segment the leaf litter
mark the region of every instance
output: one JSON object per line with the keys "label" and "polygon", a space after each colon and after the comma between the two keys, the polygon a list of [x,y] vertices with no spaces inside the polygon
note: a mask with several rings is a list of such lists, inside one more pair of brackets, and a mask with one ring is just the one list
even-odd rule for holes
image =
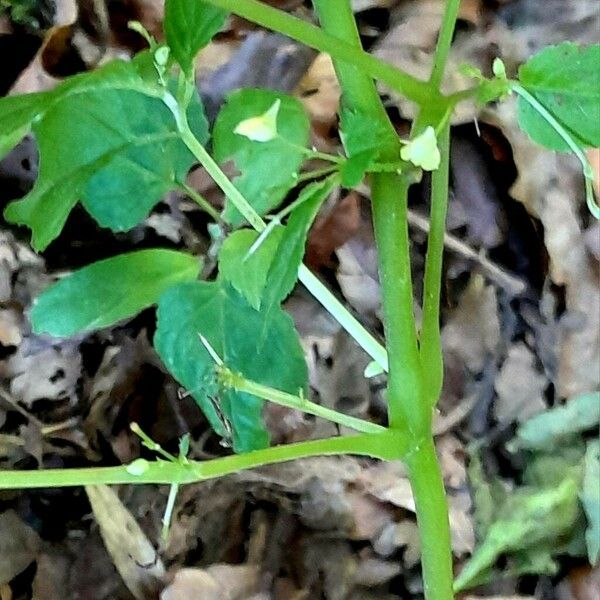
{"label": "leaf litter", "polygon": [[[579,412],[580,399],[600,388],[600,304],[596,231],[584,216],[581,177],[574,161],[536,148],[516,129],[515,110],[505,105],[481,113],[470,105],[456,118],[453,181],[447,241],[443,339],[446,356],[446,379],[438,422],[453,417],[438,443],[449,499],[455,561],[461,576],[485,583],[473,598],[516,599],[550,584],[549,572],[558,589],[574,598],[595,576],[583,563],[597,555],[597,444],[593,442],[595,397]],[[33,582],[34,598],[125,598],[151,571],[158,575],[156,593],[169,600],[191,598],[201,588],[206,598],[364,598],[419,597],[419,545],[411,493],[402,466],[346,457],[318,459],[272,467],[181,490],[168,543],[160,547],[159,536],[165,493],[155,488],[110,497],[114,531],[129,522],[146,554],[137,562],[114,541],[103,545],[81,492],[4,494],[0,522],[24,543],[9,558],[1,590],[22,598],[20,572]],[[54,277],[75,267],[67,238],[48,254],[49,268],[7,229],[0,232],[0,380],[16,403],[0,402],[0,460],[4,469],[42,462],[46,467],[131,461],[141,450],[126,425],[144,414],[153,436],[168,447],[187,431],[194,432],[193,452],[200,457],[223,452],[192,404],[177,401],[177,387],[162,371],[148,343],[149,318],[142,316],[111,330],[58,343],[31,335],[28,319],[31,301]],[[200,91],[210,106],[218,107],[229,90],[249,84],[294,92],[310,113],[312,144],[329,152],[340,146],[335,116],[340,92],[328,57],[304,50],[277,35],[255,31],[239,19],[230,19],[220,36],[200,54]],[[510,74],[538,47],[567,38],[586,43],[597,33],[598,15],[594,1],[547,2],[543,8],[530,0],[501,3],[497,11],[476,0],[462,3],[461,26],[452,46],[451,65],[471,62],[489,73],[492,58],[500,54]],[[346,195],[332,194],[309,236],[308,260],[364,322],[378,333],[378,282],[368,215],[364,214],[366,190],[360,187]],[[60,2],[56,15],[38,29],[42,48],[9,86],[14,92],[50,90],[67,73],[88,69],[140,47],[118,22],[122,7],[91,14],[69,2]],[[362,416],[383,417],[382,377],[364,381],[365,357],[314,302],[299,290],[285,303],[301,332],[314,396],[325,404]],[[426,73],[443,2],[362,0],[354,4],[363,33],[374,38],[374,52],[418,74]],[[148,237],[170,244],[209,248],[203,222],[183,196],[173,193],[145,226],[122,236],[112,252],[86,241],[85,252],[100,257],[142,247]],[[31,140],[0,162],[1,205],[30,190],[37,159]],[[292,441],[336,432],[287,410],[273,412],[265,419],[276,440]],[[162,18],[160,2],[133,2],[134,17],[158,35]],[[424,229],[412,225],[413,267],[417,276],[423,267]],[[398,130],[406,130],[411,108],[390,95]],[[414,224],[427,213],[417,191],[410,201]],[[47,436],[28,414],[47,428],[69,423],[59,438]],[[223,197],[206,181],[200,191],[218,206]],[[445,82],[449,90],[469,83],[463,74]],[[44,505],[60,515],[63,504],[74,510],[53,522]],[[16,35],[15,24],[2,20],[2,35]],[[104,576],[94,588],[89,564]],[[75,231],[84,218],[76,211],[71,217]],[[474,136],[473,118],[478,118],[482,137]],[[194,172],[188,181],[197,186],[202,173]],[[94,508],[101,532],[106,519]],[[120,580],[110,562],[125,574]],[[285,7],[298,12],[299,2]],[[524,266],[523,254],[534,258]]]}

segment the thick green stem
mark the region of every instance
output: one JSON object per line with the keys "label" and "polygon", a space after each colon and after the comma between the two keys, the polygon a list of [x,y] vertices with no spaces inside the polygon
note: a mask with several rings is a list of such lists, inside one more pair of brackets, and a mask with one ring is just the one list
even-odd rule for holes
{"label": "thick green stem", "polygon": [[[371,192],[375,232],[380,260],[386,336],[389,363],[388,398],[390,427],[415,430],[415,435],[421,436],[427,429],[426,419],[415,419],[415,413],[421,410],[414,404],[421,402],[421,374],[413,310],[406,209],[406,198],[408,184],[404,178],[392,173],[378,173],[371,176]],[[348,108],[358,111],[395,134],[389,137],[393,142],[381,149],[383,160],[393,160],[398,158],[398,146],[397,137],[384,109],[373,81],[351,65],[344,62],[335,61],[335,69],[341,84],[343,101]],[[314,5],[323,29],[359,47],[360,40],[351,8],[348,1],[314,0]]]}
{"label": "thick green stem", "polygon": [[426,600],[451,600],[453,596],[452,586],[453,580],[451,546],[447,502],[441,473],[432,438],[428,436],[405,460],[409,469],[409,475],[415,501],[421,546],[422,564]]}
{"label": "thick green stem", "polygon": [[425,392],[429,400],[429,406],[433,406],[438,401],[443,381],[443,360],[440,331],[440,299],[446,216],[448,203],[450,138],[449,130],[450,126],[445,124],[438,138],[441,160],[439,168],[432,173],[430,224],[425,269],[423,299],[423,311],[420,341],[420,354],[426,388]]}
{"label": "thick green stem", "polygon": [[[412,304],[412,288],[408,255],[408,236],[396,236],[398,225],[403,223],[406,232],[406,213],[399,190],[408,186],[402,177],[391,173],[380,173],[371,175],[371,191],[375,229],[380,260],[388,354],[389,377],[387,394],[390,426],[407,430],[413,428],[407,416],[414,408],[415,399],[420,397],[420,371]],[[392,133],[390,144],[381,149],[382,159],[387,160],[398,159],[398,144],[396,135],[381,102],[373,81],[353,65],[335,60],[335,69],[341,84],[343,101],[349,109],[358,111]],[[324,29],[360,48],[360,40],[351,8],[348,1],[314,0],[314,6]],[[397,273],[390,270],[391,263],[395,267],[401,266],[404,271],[402,277],[396,277]]]}
{"label": "thick green stem", "polygon": [[0,471],[0,489],[19,489],[107,484],[187,484],[215,478],[253,468],[312,456],[351,454],[367,456],[384,460],[397,460],[403,458],[407,449],[397,432],[388,431],[381,433],[356,435],[282,445],[238,455],[234,455],[202,462],[135,461],[129,465],[113,467],[32,470],[28,471]]}
{"label": "thick green stem", "polygon": [[[431,433],[431,404],[425,393],[414,314],[407,217],[407,199],[410,182],[406,178],[390,173],[379,173],[371,176],[371,197],[376,240],[379,256],[384,315],[389,364],[388,395],[390,426],[394,430],[406,431],[412,448],[409,463],[411,481],[414,493],[423,551],[423,576],[427,600],[448,600],[452,598],[452,577],[447,508],[442,480]],[[342,62],[336,61],[335,66],[342,88],[344,100],[349,108],[359,111],[388,127],[388,119],[381,116],[381,103],[371,80]],[[355,24],[348,0],[313,0],[324,30],[354,44],[359,44]],[[447,54],[446,46],[447,38],[451,39],[454,22],[449,26],[444,24],[436,58],[436,70],[442,73]],[[384,160],[394,160],[396,148],[383,148]],[[432,103],[440,98],[437,86],[430,84]],[[423,100],[421,108],[427,104]]]}
{"label": "thick green stem", "polygon": [[408,181],[393,174],[381,174],[371,179],[372,210],[379,257],[384,316],[389,365],[388,396],[390,426],[410,431],[414,440],[430,434],[431,410],[423,401],[423,385],[413,306],[413,294],[409,248],[407,209]]}
{"label": "thick green stem", "polygon": [[[273,31],[279,32],[308,46],[329,54],[334,58],[354,65],[369,76],[385,83],[411,100],[422,103],[430,98],[430,88],[428,84],[365,52],[344,36],[340,39],[340,35],[334,31],[325,31],[291,15],[255,0],[203,0],[207,3],[224,9]],[[329,4],[338,5],[334,0],[329,0]],[[326,2],[320,2],[319,6],[328,4]]]}

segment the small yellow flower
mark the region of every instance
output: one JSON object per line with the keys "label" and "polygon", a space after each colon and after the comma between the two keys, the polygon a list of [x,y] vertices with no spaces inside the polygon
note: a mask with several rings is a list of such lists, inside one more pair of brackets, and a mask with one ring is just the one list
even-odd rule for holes
{"label": "small yellow flower", "polygon": [[277,117],[281,103],[281,99],[277,99],[269,109],[261,115],[243,120],[234,128],[234,133],[244,136],[253,141],[262,142],[267,142],[277,137]]}

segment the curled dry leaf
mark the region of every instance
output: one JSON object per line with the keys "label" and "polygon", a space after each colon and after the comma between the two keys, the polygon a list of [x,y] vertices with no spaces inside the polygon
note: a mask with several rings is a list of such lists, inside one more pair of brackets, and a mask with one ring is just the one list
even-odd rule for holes
{"label": "curled dry leaf", "polygon": [[162,584],[165,572],[162,562],[158,556],[156,551],[134,518],[120,500],[116,493],[109,486],[99,485],[85,488],[104,542],[115,566],[129,590],[139,600],[144,600],[155,597]]}

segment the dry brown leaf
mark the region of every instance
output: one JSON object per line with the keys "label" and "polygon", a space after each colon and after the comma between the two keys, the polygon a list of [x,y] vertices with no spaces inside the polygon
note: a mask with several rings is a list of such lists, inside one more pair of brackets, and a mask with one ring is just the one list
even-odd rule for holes
{"label": "dry brown leaf", "polygon": [[7,346],[15,346],[19,345],[22,339],[22,330],[23,324],[22,319],[15,309],[8,308],[6,309],[0,309],[0,345]]}
{"label": "dry brown leaf", "polygon": [[381,503],[371,496],[354,490],[348,493],[354,520],[353,526],[348,538],[355,540],[374,540],[392,520],[392,515],[389,507]]}
{"label": "dry brown leaf", "polygon": [[335,251],[339,261],[339,265],[336,276],[345,298],[358,313],[366,317],[372,317],[379,312],[381,304],[381,295],[377,269],[377,253],[374,240],[355,235],[342,246]]}
{"label": "dry brown leaf", "polygon": [[522,422],[546,409],[547,405],[544,399],[544,392],[548,384],[547,378],[537,366],[535,354],[522,342],[517,342],[509,348],[507,357],[495,380],[495,386],[497,398],[494,404],[494,413],[497,420],[501,423],[512,421]]}
{"label": "dry brown leaf", "polygon": [[372,396],[369,384],[363,374],[369,360],[365,353],[345,331],[339,330],[333,338],[333,345],[328,349],[322,344],[319,349],[319,361],[316,366],[316,371],[314,381],[314,389],[318,392],[321,404],[358,417],[366,417],[371,402]]}
{"label": "dry brown leaf", "polygon": [[464,446],[455,435],[446,435],[437,439],[437,450],[445,486],[447,490],[452,547],[455,556],[461,556],[472,553],[475,546],[475,533],[472,515],[472,501],[467,482],[466,459]]}
{"label": "dry brown leaf", "polygon": [[0,584],[8,583],[28,566],[35,558],[41,543],[37,533],[21,520],[12,509],[0,514]]}
{"label": "dry brown leaf", "polygon": [[419,532],[417,524],[413,521],[407,519],[397,523],[391,523],[382,530],[380,534],[373,542],[373,547],[375,551],[382,556],[387,557],[391,556],[398,548],[405,548],[402,557],[402,561],[407,568],[411,568],[417,564],[420,559],[421,551]]}
{"label": "dry brown leaf", "polygon": [[600,369],[592,367],[600,364],[600,282],[594,257],[588,252],[585,234],[579,216],[584,206],[583,181],[580,165],[574,157],[551,152],[534,145],[517,127],[514,103],[506,102],[487,112],[487,118],[501,128],[512,146],[518,175],[510,194],[525,205],[529,212],[540,219],[544,230],[544,238],[550,261],[550,277],[554,284],[564,287],[566,308],[558,323],[557,332],[558,375],[556,385],[558,395],[566,398],[596,389],[600,386]]}
{"label": "dry brown leaf", "polygon": [[446,353],[451,352],[460,357],[471,373],[476,374],[482,370],[489,356],[494,354],[497,350],[500,338],[500,325],[495,287],[486,285],[482,275],[473,275],[467,288],[460,299],[459,304],[450,315],[442,333],[443,346]]}
{"label": "dry brown leaf", "polygon": [[[31,407],[35,401],[40,400],[68,401],[72,405],[78,401],[77,385],[81,371],[81,355],[78,348],[78,344],[71,342],[45,348],[40,351],[29,349],[24,341],[18,348],[17,352],[6,361],[6,376],[11,378],[10,389],[11,394],[26,406]],[[35,340],[27,338],[33,344]]]}
{"label": "dry brown leaf", "polygon": [[12,28],[10,19],[8,15],[7,14],[3,14],[1,15],[0,16],[0,35],[6,35],[12,33]]}
{"label": "dry brown leaf", "polygon": [[356,571],[353,576],[353,580],[355,584],[367,587],[376,587],[384,584],[402,572],[402,567],[399,561],[388,561],[373,557],[368,557],[359,561]]}
{"label": "dry brown leaf", "polygon": [[137,599],[142,600],[155,597],[162,584],[165,573],[163,565],[154,547],[147,538],[134,518],[120,500],[116,493],[109,486],[100,485],[96,486],[86,486],[86,491],[103,540],[114,564],[127,587]]}
{"label": "dry brown leaf", "polygon": [[196,67],[196,77],[199,82],[203,82],[211,75],[230,61],[235,53],[239,48],[239,44],[231,40],[224,42],[213,40],[197,54],[195,63]]}
{"label": "dry brown leaf", "polygon": [[[445,484],[448,490],[449,513],[453,552],[457,557],[472,552],[475,542],[474,528],[471,516],[471,499],[468,490],[462,445],[456,437],[448,435],[438,439],[438,452]],[[357,484],[361,485],[367,492],[379,500],[415,513],[415,504],[405,467],[399,463],[381,463],[364,469],[357,480]],[[389,547],[389,540],[380,540],[381,548]]]}
{"label": "dry brown leaf", "polygon": [[592,567],[586,566],[573,569],[562,585],[560,587],[567,587],[568,593],[572,596],[573,600],[597,600],[600,596],[600,566]]}
{"label": "dry brown leaf", "polygon": [[160,596],[160,600],[243,600],[256,593],[259,581],[259,567],[252,565],[234,565],[219,564],[211,566],[207,569],[196,569],[188,568],[179,570],[175,575],[173,582],[163,590]]}
{"label": "dry brown leaf", "polygon": [[309,235],[306,254],[306,262],[312,268],[317,269],[323,266],[332,267],[332,256],[335,250],[340,247],[359,231],[361,223],[360,204],[360,198],[356,192],[351,192],[339,202],[326,214],[318,218]]}
{"label": "dry brown leaf", "polygon": [[42,63],[41,52],[38,52],[30,63],[21,73],[13,85],[10,91],[11,95],[41,92],[50,90],[60,83],[60,79],[53,77],[47,73]]}
{"label": "dry brown leaf", "polygon": [[32,600],[65,600],[68,596],[68,581],[70,562],[66,556],[54,551],[47,553],[42,553],[37,560],[37,564],[36,573],[32,585]]}
{"label": "dry brown leaf", "polygon": [[61,81],[48,73],[44,65],[44,53],[48,47],[60,48],[64,51],[68,43],[67,36],[70,40],[71,26],[76,22],[79,12],[77,2],[73,0],[58,0],[54,5],[53,27],[46,33],[44,41],[32,61],[22,72],[11,88],[10,94],[21,94],[46,91],[56,86]]}
{"label": "dry brown leaf", "polygon": [[336,123],[341,91],[331,58],[328,54],[321,53],[316,58],[296,88],[294,94],[300,98],[311,118],[311,121],[329,125]]}

